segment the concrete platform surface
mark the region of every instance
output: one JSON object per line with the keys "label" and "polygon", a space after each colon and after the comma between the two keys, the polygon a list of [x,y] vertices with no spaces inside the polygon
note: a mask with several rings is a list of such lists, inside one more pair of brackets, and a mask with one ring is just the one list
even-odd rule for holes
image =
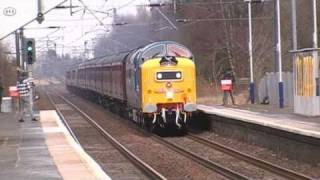
{"label": "concrete platform surface", "polygon": [[81,146],[76,143],[63,125],[55,111],[40,111],[40,121],[35,122],[27,121],[20,123],[16,113],[0,113],[0,180],[9,180],[30,179],[34,180],[53,179],[84,179],[110,179],[102,170],[100,166],[93,160],[82,150]]}
{"label": "concrete platform surface", "polygon": [[11,113],[1,113],[0,116],[0,179],[5,180],[34,179],[32,180],[55,179],[63,179],[58,171],[54,162],[51,157],[50,153],[47,147],[45,140],[45,135],[42,130],[40,122],[36,122],[26,121],[23,123],[19,123],[17,114]]}
{"label": "concrete platform surface", "polygon": [[260,125],[277,129],[306,136],[316,137],[320,139],[320,117],[312,117],[312,118],[294,114],[290,113],[282,113],[276,110],[273,111],[269,109],[268,112],[263,112],[255,111],[254,107],[249,110],[240,109],[235,107],[236,108],[222,106],[218,105],[198,105],[199,110],[205,113],[219,116],[246,122]]}

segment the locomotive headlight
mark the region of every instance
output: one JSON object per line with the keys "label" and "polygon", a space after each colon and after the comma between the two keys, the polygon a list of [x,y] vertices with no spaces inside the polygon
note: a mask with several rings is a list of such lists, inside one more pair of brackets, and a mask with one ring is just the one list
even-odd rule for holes
{"label": "locomotive headlight", "polygon": [[167,91],[166,94],[166,98],[168,99],[172,99],[174,95],[175,94],[171,91]]}
{"label": "locomotive headlight", "polygon": [[162,73],[157,73],[157,79],[162,79]]}
{"label": "locomotive headlight", "polygon": [[176,73],[176,78],[179,79],[181,78],[181,73],[179,72]]}

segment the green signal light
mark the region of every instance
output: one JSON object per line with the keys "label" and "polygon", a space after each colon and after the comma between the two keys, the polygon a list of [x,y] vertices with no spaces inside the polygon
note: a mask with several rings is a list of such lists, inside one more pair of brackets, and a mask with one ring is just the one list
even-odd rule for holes
{"label": "green signal light", "polygon": [[31,47],[27,47],[27,51],[32,51],[34,49]]}

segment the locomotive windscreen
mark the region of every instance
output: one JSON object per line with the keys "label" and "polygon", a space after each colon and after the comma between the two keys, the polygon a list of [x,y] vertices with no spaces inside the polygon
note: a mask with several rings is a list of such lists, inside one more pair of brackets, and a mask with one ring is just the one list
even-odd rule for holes
{"label": "locomotive windscreen", "polygon": [[187,58],[193,60],[193,56],[190,50],[183,46],[179,44],[172,42],[156,42],[158,43],[154,43],[148,46],[142,50],[142,54],[140,57],[142,60],[142,62],[151,59],[156,58],[160,58],[165,56],[178,57],[183,58]]}
{"label": "locomotive windscreen", "polygon": [[192,59],[192,55],[190,51],[188,49],[178,45],[174,44],[168,44],[167,47],[167,55],[170,56],[179,57],[183,57]]}

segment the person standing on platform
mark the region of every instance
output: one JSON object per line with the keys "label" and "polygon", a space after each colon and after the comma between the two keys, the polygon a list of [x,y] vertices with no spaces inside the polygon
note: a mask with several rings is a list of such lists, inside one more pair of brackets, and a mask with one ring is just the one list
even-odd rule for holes
{"label": "person standing on platform", "polygon": [[222,79],[221,80],[221,89],[223,92],[223,105],[227,105],[228,103],[228,94],[230,95],[232,102],[233,105],[235,105],[235,101],[233,95],[233,89],[235,81],[235,77],[234,77],[232,72],[231,70],[227,70],[223,75]]}
{"label": "person standing on platform", "polygon": [[30,79],[25,76],[21,76],[23,77],[20,77],[18,83],[17,82],[17,87],[19,92],[21,104],[20,102],[20,111],[21,115],[19,121],[20,122],[24,122],[24,118],[25,118],[28,113],[33,121],[37,121],[34,116],[32,107],[30,103],[30,96],[32,96],[31,93],[30,88],[33,88],[31,87],[32,81],[31,83]]}
{"label": "person standing on platform", "polygon": [[1,109],[2,101],[3,91],[4,89],[2,81],[2,77],[0,75],[0,112],[1,114]]}

